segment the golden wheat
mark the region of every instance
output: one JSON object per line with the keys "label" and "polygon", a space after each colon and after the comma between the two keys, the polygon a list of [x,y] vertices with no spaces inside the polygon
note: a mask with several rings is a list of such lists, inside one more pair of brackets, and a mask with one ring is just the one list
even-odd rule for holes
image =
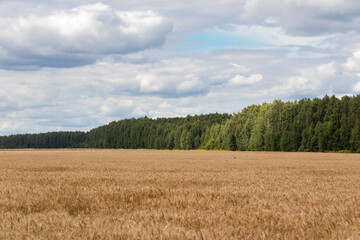
{"label": "golden wheat", "polygon": [[0,151],[0,239],[360,239],[360,156],[355,154],[291,153],[189,151],[120,150],[37,150],[32,151]]}

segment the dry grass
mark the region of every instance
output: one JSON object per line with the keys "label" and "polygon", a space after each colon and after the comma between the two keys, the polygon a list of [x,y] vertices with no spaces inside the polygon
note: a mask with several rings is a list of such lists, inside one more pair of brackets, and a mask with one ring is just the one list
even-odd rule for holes
{"label": "dry grass", "polygon": [[42,151],[0,151],[0,239],[203,239],[360,239],[360,156],[355,154],[224,152],[198,151],[113,150],[46,150]]}

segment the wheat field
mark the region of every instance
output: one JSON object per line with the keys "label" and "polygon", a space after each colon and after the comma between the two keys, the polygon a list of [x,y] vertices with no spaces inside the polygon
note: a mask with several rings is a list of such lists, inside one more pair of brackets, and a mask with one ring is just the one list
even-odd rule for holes
{"label": "wheat field", "polygon": [[111,150],[2,150],[0,154],[0,239],[360,239],[360,156],[356,154],[241,152],[205,151]]}

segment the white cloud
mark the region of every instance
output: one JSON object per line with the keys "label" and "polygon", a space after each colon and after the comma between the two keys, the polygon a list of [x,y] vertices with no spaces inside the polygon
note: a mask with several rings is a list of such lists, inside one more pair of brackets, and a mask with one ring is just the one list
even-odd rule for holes
{"label": "white cloud", "polygon": [[357,79],[356,75],[348,71],[348,70],[342,62],[335,62],[333,61],[329,63],[325,63],[317,66],[301,69],[299,74],[285,78],[277,85],[273,86],[270,90],[263,90],[267,93],[274,93],[280,96],[298,95],[305,96],[319,96],[327,94],[331,95],[334,94],[339,96],[351,93],[352,92],[356,92],[357,86],[355,82]]}
{"label": "white cloud", "polygon": [[313,7],[318,7],[322,9],[339,10],[339,8],[342,9],[348,9],[351,7],[347,4],[354,3],[356,3],[354,1],[350,0],[351,1],[347,0],[315,0],[317,1],[309,0],[295,0],[294,3],[295,1],[297,5],[303,5]]}
{"label": "white cloud", "polygon": [[335,62],[331,62],[329,63],[323,64],[316,67],[315,70],[317,74],[317,77],[321,79],[329,77],[334,77],[339,71],[336,63]]}
{"label": "white cloud", "polygon": [[0,22],[0,62],[4,65],[9,64],[42,66],[61,67],[81,65],[90,63],[108,54],[125,54],[163,45],[167,35],[172,31],[172,26],[169,21],[151,11],[118,11],[106,5],[99,4],[81,6],[67,11],[59,11],[47,16],[37,16],[35,15],[17,18],[2,18]]}
{"label": "white cloud", "polygon": [[[319,95],[331,92],[339,94],[353,92],[353,87],[359,81],[342,76],[341,62],[326,62],[322,64],[314,64],[317,60],[307,61],[305,66],[301,59],[292,59],[282,55],[277,56],[270,52],[250,52],[233,51],[206,55],[196,58],[169,59],[138,64],[110,61],[102,61],[92,65],[66,69],[45,69],[27,72],[0,70],[0,84],[5,87],[0,89],[0,112],[3,113],[1,123],[12,123],[11,127],[0,129],[1,133],[50,131],[61,130],[86,130],[118,119],[144,116],[155,117],[170,117],[213,112],[235,112],[250,104],[270,101],[274,98],[291,99],[295,94]],[[300,73],[296,75],[300,65]],[[268,64],[262,64],[264,60]]]}
{"label": "white cloud", "polygon": [[150,93],[154,92],[155,93],[161,91],[163,88],[164,87],[162,82],[159,81],[155,76],[147,75],[141,75],[137,77],[137,81],[138,79],[140,83],[140,92]]}
{"label": "white cloud", "polygon": [[231,85],[251,85],[256,84],[262,81],[263,79],[263,75],[259,74],[253,74],[247,77],[241,75],[237,75],[228,81],[228,84]]}
{"label": "white cloud", "polygon": [[[97,1],[69,0],[30,1],[6,0],[0,2],[0,69],[0,134],[9,133],[63,130],[84,130],[116,120],[147,115],[151,117],[164,117],[215,112],[236,112],[248,105],[280,98],[284,100],[333,94],[339,95],[359,93],[360,56],[359,49],[360,2],[356,0],[303,1],[299,0],[260,0],[192,1],[186,0],[166,4],[162,1],[141,0],[137,1],[104,1],[108,4],[83,4]],[[190,46],[186,42],[189,38],[202,45]]]}
{"label": "white cloud", "polygon": [[359,81],[354,85],[353,90],[354,92],[359,93],[360,93],[360,81]]}
{"label": "white cloud", "polygon": [[230,64],[235,67],[240,73],[245,73],[249,72],[249,68],[246,67],[242,65],[234,63]]}
{"label": "white cloud", "polygon": [[[152,63],[135,64],[122,62],[104,61],[95,64],[73,68],[50,68],[27,72],[21,71],[0,70],[0,84],[4,87],[0,89],[0,112],[3,113],[1,123],[8,122],[13,123],[14,128],[2,128],[1,133],[49,131],[64,130],[84,130],[116,120],[127,117],[137,117],[146,115],[150,117],[183,116],[190,114],[206,113],[210,111],[226,112],[229,106],[214,104],[208,97],[208,93],[222,87],[229,77],[241,73],[244,68],[251,73],[251,68],[244,63],[240,62],[233,56],[227,56],[233,63],[228,63],[221,61],[226,56],[208,57],[195,59],[188,58],[156,61]],[[214,80],[213,76],[217,76]]]}
{"label": "white cloud", "polygon": [[205,89],[205,83],[198,79],[198,77],[190,74],[191,75],[185,75],[183,80],[177,84],[176,88],[179,93],[191,93],[201,91]]}
{"label": "white cloud", "polygon": [[11,124],[8,122],[2,122],[0,125],[0,131],[5,131],[10,128],[11,128]]}
{"label": "white cloud", "polygon": [[331,61],[331,63],[324,64],[310,68],[305,69],[301,70],[300,76],[296,76],[290,77],[287,81],[286,85],[287,91],[296,92],[304,92],[308,91],[311,92],[315,92],[324,88],[324,84],[326,84],[329,79],[333,79],[338,72],[337,71],[335,63]]}
{"label": "white cloud", "polygon": [[250,39],[257,42],[257,46],[267,47],[271,46],[284,47],[295,45],[296,46],[304,46],[323,47],[322,44],[329,38],[333,37],[333,35],[317,36],[293,36],[286,33],[283,28],[279,27],[270,26],[254,25],[231,25],[229,34],[237,35],[238,37],[243,38]]}
{"label": "white cloud", "polygon": [[357,51],[353,52],[352,56],[348,58],[347,59],[346,63],[344,63],[344,68],[349,71],[352,72],[360,72],[360,51]]}

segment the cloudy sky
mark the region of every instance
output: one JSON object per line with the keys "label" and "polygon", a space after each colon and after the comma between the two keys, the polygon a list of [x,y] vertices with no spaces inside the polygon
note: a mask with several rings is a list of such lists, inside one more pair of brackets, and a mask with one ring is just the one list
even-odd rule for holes
{"label": "cloudy sky", "polygon": [[80,0],[0,0],[0,135],[68,130],[86,130],[120,119],[145,116],[154,117],[172,117],[214,112],[234,113],[251,104],[270,102],[274,99],[293,100],[307,97],[311,98],[334,94],[339,97],[346,94],[355,95],[360,93],[360,0],[197,0],[170,1],[160,0],[135,0],[131,1],[115,0],[94,1]]}

